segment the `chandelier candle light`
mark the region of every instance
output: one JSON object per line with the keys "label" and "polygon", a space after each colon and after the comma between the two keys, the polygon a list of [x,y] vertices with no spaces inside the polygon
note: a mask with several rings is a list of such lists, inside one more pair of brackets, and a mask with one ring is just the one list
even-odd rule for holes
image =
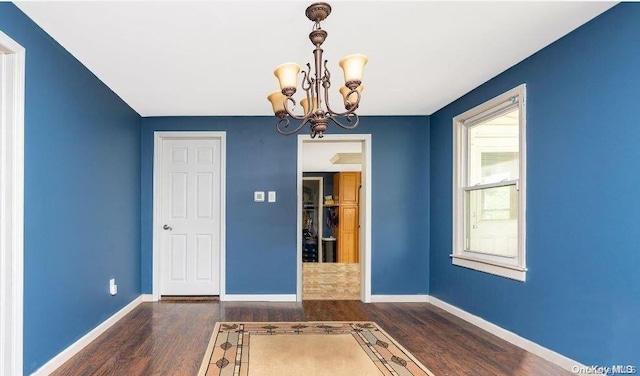
{"label": "chandelier candle light", "polygon": [[[345,78],[345,85],[338,91],[342,94],[346,111],[342,112],[336,112],[330,108],[328,90],[331,85],[329,72],[326,66],[327,60],[323,60],[323,51],[321,47],[327,36],[327,32],[320,27],[320,23],[332,12],[329,4],[322,2],[310,4],[306,11],[306,16],[315,23],[309,37],[315,48],[313,52],[315,60],[314,75],[311,75],[311,65],[307,62],[307,70],[303,72],[302,89],[307,93],[300,103],[303,108],[302,116],[296,115],[291,111],[290,106],[295,106],[297,101],[293,98],[297,85],[297,77],[300,72],[300,66],[294,63],[281,64],[275,69],[274,74],[278,79],[281,90],[274,91],[267,97],[277,118],[276,128],[279,133],[285,135],[290,135],[298,132],[305,124],[309,123],[311,136],[322,138],[330,120],[339,126],[346,129],[353,129],[358,126],[359,118],[355,111],[360,103],[361,93],[364,89],[362,82],[363,69],[368,60],[365,55],[357,54],[347,56],[339,61],[339,66],[343,69]],[[290,128],[290,118],[300,121],[297,126]],[[340,122],[339,117],[343,117],[347,123]]]}

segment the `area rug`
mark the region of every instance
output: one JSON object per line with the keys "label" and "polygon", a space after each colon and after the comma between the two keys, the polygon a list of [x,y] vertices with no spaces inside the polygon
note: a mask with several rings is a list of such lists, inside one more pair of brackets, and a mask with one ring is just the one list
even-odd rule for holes
{"label": "area rug", "polygon": [[401,376],[434,375],[396,341],[373,322],[218,322],[215,327],[198,375],[203,376],[215,375],[220,376],[358,376],[396,375]]}

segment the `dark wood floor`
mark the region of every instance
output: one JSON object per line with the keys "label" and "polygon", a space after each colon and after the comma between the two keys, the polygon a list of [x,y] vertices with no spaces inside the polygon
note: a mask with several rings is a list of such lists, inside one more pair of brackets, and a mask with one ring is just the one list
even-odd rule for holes
{"label": "dark wood floor", "polygon": [[358,301],[305,301],[301,303],[259,303],[206,301],[202,302],[182,302],[173,301],[142,304],[57,370],[53,375],[196,375],[216,321],[374,321],[398,341],[437,376],[454,375],[504,375],[567,376],[572,374],[538,357],[504,341],[428,303],[377,303],[365,304]]}

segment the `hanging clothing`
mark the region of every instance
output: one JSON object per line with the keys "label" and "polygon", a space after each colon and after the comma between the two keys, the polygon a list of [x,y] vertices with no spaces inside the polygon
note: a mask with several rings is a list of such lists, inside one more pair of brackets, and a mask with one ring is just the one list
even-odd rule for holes
{"label": "hanging clothing", "polygon": [[326,211],[326,221],[327,227],[332,228],[336,226],[338,222],[338,217],[337,212],[335,207],[328,207]]}

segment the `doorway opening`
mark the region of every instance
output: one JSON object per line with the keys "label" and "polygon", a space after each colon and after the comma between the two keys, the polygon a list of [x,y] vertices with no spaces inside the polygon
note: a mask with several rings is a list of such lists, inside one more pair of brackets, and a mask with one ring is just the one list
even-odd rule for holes
{"label": "doorway opening", "polygon": [[[302,135],[298,137],[298,237],[297,300],[310,299],[353,299],[370,302],[371,294],[371,134],[354,134],[350,135],[326,135],[321,140]],[[311,188],[311,181],[320,181],[322,178],[322,188],[314,192]]]}

